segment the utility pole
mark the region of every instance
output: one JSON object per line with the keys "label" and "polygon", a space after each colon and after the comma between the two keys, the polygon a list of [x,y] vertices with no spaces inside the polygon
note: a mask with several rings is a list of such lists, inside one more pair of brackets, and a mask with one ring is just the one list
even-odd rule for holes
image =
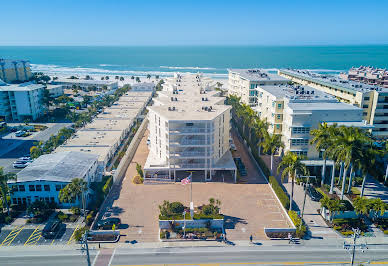
{"label": "utility pole", "polygon": [[88,231],[86,231],[83,236],[82,251],[86,251],[87,259],[87,265],[90,266],[91,266],[90,257],[88,245],[87,241],[88,235]]}
{"label": "utility pole", "polygon": [[184,224],[183,228],[184,234],[184,240],[186,237],[185,233],[186,225],[186,218],[185,220],[186,211],[183,212]]}
{"label": "utility pole", "polygon": [[353,243],[351,244],[346,244],[344,241],[344,249],[346,249],[351,255],[351,265],[354,265],[354,261],[355,257],[356,248],[360,248],[363,253],[366,250],[364,249],[368,249],[367,244],[356,244],[356,241],[359,236],[361,232],[359,228],[354,228],[352,229],[354,233],[353,236]]}

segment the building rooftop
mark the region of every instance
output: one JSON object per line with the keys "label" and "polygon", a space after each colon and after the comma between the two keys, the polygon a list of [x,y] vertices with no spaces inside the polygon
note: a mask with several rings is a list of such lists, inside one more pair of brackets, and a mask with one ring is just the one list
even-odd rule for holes
{"label": "building rooftop", "polygon": [[113,108],[107,108],[101,113],[97,115],[97,118],[104,119],[124,119],[131,120],[135,119],[140,112],[140,108],[136,109],[120,108],[115,107]]}
{"label": "building rooftop", "polygon": [[370,85],[354,81],[344,80],[336,76],[327,75],[323,75],[315,73],[309,72],[308,70],[288,69],[280,69],[279,72],[305,80],[314,82],[326,86],[345,91],[351,93],[362,92],[368,92],[373,90],[378,91],[383,91],[388,92],[388,89],[374,85]]}
{"label": "building rooftop", "polygon": [[4,65],[4,68],[7,69],[12,68],[13,70],[15,66],[14,63],[18,64],[22,64],[24,63],[26,67],[30,67],[30,62],[27,60],[20,60],[4,59],[0,58],[0,66]]}
{"label": "building rooftop", "polygon": [[90,146],[86,147],[78,146],[60,146],[56,148],[55,153],[68,152],[79,152],[93,155],[97,156],[98,161],[102,162],[106,162],[108,156],[110,151],[111,151],[111,147],[107,146],[103,146],[94,147]]}
{"label": "building rooftop", "polygon": [[78,152],[72,152],[69,151],[65,152],[61,152],[43,155],[38,158],[24,169],[17,174],[17,181],[10,181],[10,183],[17,182],[24,182],[42,180],[47,181],[70,182],[75,178],[79,178],[85,175],[88,170],[97,160],[97,155]]}
{"label": "building rooftop", "polygon": [[259,88],[273,95],[277,98],[282,99],[287,99],[294,102],[298,101],[305,102],[328,101],[332,101],[336,102],[338,101],[335,97],[331,95],[314,88],[308,86],[294,85],[290,85],[283,85],[271,86],[272,85],[259,86]]}
{"label": "building rooftop", "polygon": [[258,81],[256,82],[265,81],[279,81],[286,82],[289,80],[276,74],[270,73],[268,71],[261,69],[228,69],[229,72],[231,72],[239,74],[241,78],[251,81]]}
{"label": "building rooftop", "polygon": [[75,133],[72,138],[66,141],[62,146],[67,146],[90,147],[99,147],[97,146],[105,147],[109,147],[113,146],[117,144],[122,134],[122,131],[110,131],[108,132],[104,130],[80,130]]}
{"label": "building rooftop", "polygon": [[40,84],[37,84],[29,82],[24,82],[26,83],[16,84],[10,84],[2,86],[0,86],[0,91],[32,91],[38,89],[44,88],[44,85]]}
{"label": "building rooftop", "polygon": [[55,83],[64,83],[81,84],[88,84],[95,85],[93,84],[104,85],[108,85],[117,84],[117,81],[111,80],[94,80],[76,79],[58,79],[52,82]]}
{"label": "building rooftop", "polygon": [[300,111],[327,110],[339,110],[337,111],[344,110],[342,111],[356,110],[360,111],[362,114],[362,109],[356,106],[340,102],[331,102],[327,101],[329,102],[292,102],[288,103],[288,108],[289,108],[294,111]]}
{"label": "building rooftop", "polygon": [[85,131],[89,130],[96,131],[121,131],[126,129],[129,128],[133,121],[129,120],[117,120],[111,119],[113,120],[100,119],[96,118],[92,122],[88,124],[83,128],[80,130]]}

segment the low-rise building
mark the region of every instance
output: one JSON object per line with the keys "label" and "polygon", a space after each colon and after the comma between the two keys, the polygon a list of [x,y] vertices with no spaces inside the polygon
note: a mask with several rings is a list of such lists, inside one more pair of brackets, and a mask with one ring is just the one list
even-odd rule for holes
{"label": "low-rise building", "polygon": [[1,59],[0,57],[0,79],[7,83],[22,82],[28,81],[31,79],[32,75],[29,61],[23,60],[17,60]]}
{"label": "low-rise building", "polygon": [[372,128],[362,118],[362,109],[358,107],[340,102],[333,96],[308,86],[279,85],[277,86],[260,86],[257,88],[258,94],[258,105],[255,109],[258,113],[261,119],[266,120],[269,124],[269,134],[282,134],[282,140],[285,145],[285,151],[291,151],[299,155],[307,156],[310,159],[319,159],[321,155],[314,146],[310,144],[310,130],[318,128],[319,124],[327,123],[364,128]]}
{"label": "low-rise building", "polygon": [[228,170],[236,173],[236,168],[229,149],[230,111],[231,107],[224,105],[224,98],[217,97],[220,93],[216,91],[207,91],[210,87],[208,80],[202,83],[202,74],[180,74],[176,73],[173,79],[168,80],[164,85],[164,90],[158,93],[159,97],[154,99],[155,105],[148,107],[150,151],[144,169],[146,178],[160,178],[175,179],[180,175],[187,176],[186,171],[193,170],[203,174],[205,180],[211,181],[216,171]]}
{"label": "low-rise building", "polygon": [[72,88],[79,87],[82,89],[87,89],[95,87],[99,89],[103,89],[105,88],[108,90],[114,90],[118,88],[118,83],[117,81],[103,80],[95,80],[75,79],[57,79],[52,82],[52,84],[58,84],[63,85],[67,88],[71,89]]}
{"label": "low-rise building", "polygon": [[341,101],[347,103],[357,106],[363,109],[363,120],[365,120],[371,125],[373,125],[372,133],[374,137],[382,139],[388,138],[388,89],[374,85],[369,85],[354,81],[344,80],[335,76],[322,75],[310,72],[306,70],[286,69],[280,69],[279,74],[300,84],[310,86],[334,96]]}
{"label": "low-rise building", "polygon": [[377,85],[383,87],[388,88],[388,70],[384,68],[376,68],[368,66],[361,66],[359,67],[353,67],[346,73],[340,73],[340,78],[347,80],[351,80],[360,82],[365,83],[371,85]]}
{"label": "low-rise building", "polygon": [[64,95],[64,86],[62,85],[55,85],[49,84],[45,86],[47,87],[46,88],[49,92],[51,97],[57,98],[58,97]]}
{"label": "low-rise building", "polygon": [[44,86],[45,85],[29,83],[14,84],[10,85],[6,84],[0,85],[0,117],[7,121],[24,121],[27,119],[31,120],[35,120],[41,116],[44,112],[44,107],[41,102],[43,94]]}
{"label": "low-rise building", "polygon": [[142,92],[154,92],[155,90],[155,84],[151,82],[146,83],[144,82],[140,83],[136,83],[130,86],[132,87],[131,91]]}
{"label": "low-rise building", "polygon": [[[59,191],[76,178],[83,179],[88,185],[92,182],[97,180],[99,174],[97,168],[97,155],[78,152],[69,152],[65,152],[42,155],[24,169],[17,174],[17,180],[8,181],[8,185],[11,190],[11,202],[14,204],[29,204],[37,200],[42,200],[48,202],[55,202],[61,207],[65,207],[80,206],[80,202],[77,200],[71,203],[63,203],[59,201]],[[91,190],[88,190],[85,194],[87,202],[90,197]]]}
{"label": "low-rise building", "polygon": [[272,85],[272,86],[288,84],[289,80],[278,75],[261,69],[229,69],[228,80],[228,94],[236,96],[241,98],[241,102],[247,104],[252,107],[257,106],[257,92],[256,88],[259,86]]}

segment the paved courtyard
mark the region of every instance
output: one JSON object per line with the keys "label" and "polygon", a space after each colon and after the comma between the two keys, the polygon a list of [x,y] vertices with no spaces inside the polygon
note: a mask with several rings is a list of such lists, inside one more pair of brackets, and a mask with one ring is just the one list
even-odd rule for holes
{"label": "paved courtyard", "polygon": [[[255,239],[265,239],[264,227],[289,227],[288,220],[265,180],[258,172],[238,137],[233,136],[238,152],[248,171],[248,175],[244,180],[245,184],[221,183],[223,182],[193,183],[193,201],[195,206],[208,203],[208,199],[212,197],[221,201],[221,211],[226,217],[226,231],[228,240],[248,240],[251,233]],[[146,144],[147,134],[146,132],[127,171],[121,186],[115,189],[112,194],[113,202],[111,209],[114,215],[121,218],[122,224],[120,229],[122,236],[120,241],[154,242],[158,240],[158,217],[159,211],[158,206],[165,200],[180,201],[188,207],[190,200],[190,185],[185,186],[178,183],[136,185],[132,183],[132,179],[136,172],[136,162],[144,165],[148,154],[148,149]]]}

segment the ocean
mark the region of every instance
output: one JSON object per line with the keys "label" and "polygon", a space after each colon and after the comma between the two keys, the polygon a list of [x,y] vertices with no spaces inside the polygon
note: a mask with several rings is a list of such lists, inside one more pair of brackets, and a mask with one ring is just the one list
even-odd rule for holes
{"label": "ocean", "polygon": [[13,59],[25,59],[30,60],[34,71],[40,71],[52,74],[72,74],[127,75],[144,76],[148,74],[163,76],[167,76],[177,71],[182,72],[195,72],[200,71],[216,78],[226,78],[228,68],[251,68],[255,67],[268,69],[277,68],[301,68],[313,70],[323,73],[328,72],[338,73],[346,70],[353,66],[366,65],[388,68],[388,45],[365,45],[363,46],[234,46],[146,46],[142,47],[128,46],[50,46],[46,47],[32,46],[0,46],[0,58]]}

